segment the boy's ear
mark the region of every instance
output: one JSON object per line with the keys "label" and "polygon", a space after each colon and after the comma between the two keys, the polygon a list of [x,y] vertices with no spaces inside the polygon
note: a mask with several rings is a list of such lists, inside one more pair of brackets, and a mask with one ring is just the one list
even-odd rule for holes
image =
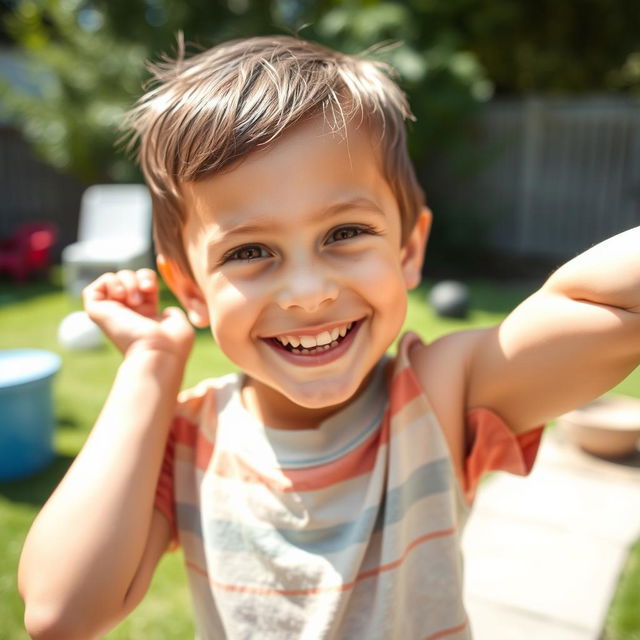
{"label": "boy's ear", "polygon": [[412,289],[418,286],[421,280],[425,249],[431,227],[432,219],[432,212],[426,205],[422,209],[410,234],[401,250],[401,259],[402,269],[406,285],[408,289]]}
{"label": "boy's ear", "polygon": [[157,259],[157,263],[158,269],[164,281],[181,303],[187,312],[188,317],[193,325],[199,328],[203,328],[209,326],[209,315],[206,301],[199,286],[195,282],[191,276],[186,275],[175,262],[168,259],[162,254],[158,254]]}

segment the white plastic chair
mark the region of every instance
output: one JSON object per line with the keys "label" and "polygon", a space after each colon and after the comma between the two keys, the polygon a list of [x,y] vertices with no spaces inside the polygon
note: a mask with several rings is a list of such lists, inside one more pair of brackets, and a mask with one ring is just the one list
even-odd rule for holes
{"label": "white plastic chair", "polygon": [[153,265],[151,235],[152,211],[150,195],[146,186],[139,184],[115,184],[111,185],[95,185],[88,188],[82,196],[77,242],[67,246],[62,253],[63,274],[65,287],[71,295],[78,295],[86,285],[103,273],[123,269],[136,269]]}

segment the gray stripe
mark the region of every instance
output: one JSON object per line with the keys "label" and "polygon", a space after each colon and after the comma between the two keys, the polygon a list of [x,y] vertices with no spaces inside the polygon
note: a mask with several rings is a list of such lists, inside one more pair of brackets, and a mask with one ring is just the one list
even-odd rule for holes
{"label": "gray stripe", "polygon": [[[402,485],[387,492],[383,497],[382,504],[367,508],[354,520],[330,527],[307,530],[280,529],[264,527],[233,521],[213,519],[206,523],[206,536],[207,546],[218,551],[258,553],[273,557],[285,554],[292,546],[312,554],[328,554],[338,552],[354,544],[368,541],[372,533],[399,521],[414,503],[427,496],[446,492],[450,489],[450,462],[446,459],[440,459],[424,465],[414,471]],[[202,531],[199,512],[193,505],[178,503],[177,508],[179,527],[202,537]]]}

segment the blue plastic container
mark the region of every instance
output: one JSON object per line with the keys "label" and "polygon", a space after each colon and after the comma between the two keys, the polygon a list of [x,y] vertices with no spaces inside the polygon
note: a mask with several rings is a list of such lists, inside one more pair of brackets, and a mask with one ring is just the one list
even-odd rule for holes
{"label": "blue plastic container", "polygon": [[53,443],[54,419],[52,396],[52,379],[62,363],[58,355],[47,351],[31,349],[0,350],[0,481],[14,480],[31,474],[47,466],[54,458]]}

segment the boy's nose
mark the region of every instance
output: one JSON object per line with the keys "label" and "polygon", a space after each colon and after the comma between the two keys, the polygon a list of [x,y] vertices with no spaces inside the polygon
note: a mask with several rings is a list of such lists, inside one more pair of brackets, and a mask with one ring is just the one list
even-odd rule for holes
{"label": "boy's nose", "polygon": [[278,292],[277,301],[280,307],[286,310],[294,308],[298,308],[308,312],[315,312],[324,304],[335,300],[338,296],[339,288],[334,279],[317,269],[309,267],[302,270],[297,270],[289,275],[285,283]]}

